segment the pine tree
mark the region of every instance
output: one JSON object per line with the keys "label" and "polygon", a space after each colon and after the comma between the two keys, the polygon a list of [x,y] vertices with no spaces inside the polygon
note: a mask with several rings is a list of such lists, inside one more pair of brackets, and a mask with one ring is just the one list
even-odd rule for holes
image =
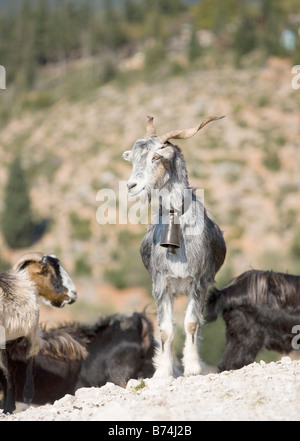
{"label": "pine tree", "polygon": [[190,62],[192,62],[196,60],[201,54],[201,48],[198,42],[197,37],[196,31],[194,27],[193,27],[191,31],[190,42],[189,41],[188,52],[188,57]]}
{"label": "pine tree", "polygon": [[2,228],[2,233],[7,244],[12,248],[22,248],[30,245],[32,241],[34,225],[33,226],[31,205],[28,188],[23,168],[22,169],[20,158],[16,157],[12,163],[10,169],[10,173],[5,192],[4,209],[1,226]]}

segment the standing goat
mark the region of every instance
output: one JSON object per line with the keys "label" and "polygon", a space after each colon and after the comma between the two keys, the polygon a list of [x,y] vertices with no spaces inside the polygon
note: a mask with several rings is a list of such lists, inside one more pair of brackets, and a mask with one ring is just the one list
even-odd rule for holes
{"label": "standing goat", "polygon": [[300,324],[300,276],[273,272],[269,271],[250,270],[240,275],[234,279],[222,290],[213,289],[208,297],[206,306],[207,314],[206,318],[208,322],[214,321],[221,311],[226,325],[226,345],[223,358],[218,367],[220,371],[238,369],[255,361],[256,356],[264,349],[275,350],[285,354],[293,351],[292,341],[295,336],[293,332],[293,327]]}
{"label": "standing goat", "polygon": [[[186,337],[183,355],[184,375],[195,375],[201,373],[201,368],[197,344],[198,329],[203,320],[202,314],[208,286],[214,282],[215,275],[225,260],[226,248],[222,233],[219,228],[209,216],[202,203],[192,192],[189,186],[186,165],[180,148],[170,143],[169,139],[187,139],[194,135],[209,122],[220,118],[218,117],[208,117],[199,125],[190,129],[169,132],[162,136],[157,136],[153,124],[153,117],[148,117],[147,132],[145,136],[137,140],[131,150],[124,152],[123,159],[133,162],[133,172],[127,184],[129,195],[146,197],[150,200],[154,192],[161,194],[160,212],[158,222],[149,226],[140,248],[142,260],[152,279],[154,296],[157,306],[161,345],[155,359],[156,377],[172,376],[172,343],[174,334],[172,318],[174,298],[179,294],[188,295],[188,305],[184,322]],[[189,203],[184,203],[189,190],[191,195]]]}
{"label": "standing goat", "polygon": [[60,307],[72,303],[76,300],[77,294],[75,286],[55,255],[45,255],[41,253],[33,252],[24,255],[14,266],[12,270],[0,274],[0,322],[1,328],[0,371],[0,380],[4,389],[4,413],[12,413],[15,408],[15,386],[14,382],[15,370],[14,362],[10,358],[5,347],[6,343],[24,336],[28,341],[26,379],[24,389],[24,402],[30,405],[33,394],[33,364],[40,347],[39,312],[39,296],[48,304],[55,307]]}

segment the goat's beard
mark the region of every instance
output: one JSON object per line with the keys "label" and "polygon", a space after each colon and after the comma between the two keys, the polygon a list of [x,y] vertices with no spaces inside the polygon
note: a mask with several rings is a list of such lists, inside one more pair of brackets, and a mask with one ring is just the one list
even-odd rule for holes
{"label": "goat's beard", "polygon": [[142,204],[150,203],[158,206],[161,202],[165,206],[180,209],[182,205],[182,200],[184,192],[184,188],[180,185],[171,185],[169,176],[167,173],[155,182],[150,182],[144,186],[144,188],[137,194]]}
{"label": "goat's beard", "polygon": [[140,199],[142,204],[146,204],[151,202],[152,192],[152,190],[150,186],[146,185],[145,187],[139,194]]}

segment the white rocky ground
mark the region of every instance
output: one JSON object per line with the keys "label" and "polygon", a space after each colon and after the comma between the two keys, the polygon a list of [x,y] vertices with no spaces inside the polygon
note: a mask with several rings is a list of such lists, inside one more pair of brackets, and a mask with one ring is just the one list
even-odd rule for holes
{"label": "white rocky ground", "polygon": [[267,364],[263,362],[254,363],[239,370],[198,376],[161,379],[148,379],[144,381],[130,380],[125,389],[110,383],[100,388],[83,388],[78,390],[74,396],[68,395],[51,405],[30,408],[23,412],[17,413],[11,416],[1,416],[1,421],[21,421],[25,420],[42,421],[179,421],[206,420],[300,420],[300,361],[293,361],[288,357],[284,357],[280,361]]}

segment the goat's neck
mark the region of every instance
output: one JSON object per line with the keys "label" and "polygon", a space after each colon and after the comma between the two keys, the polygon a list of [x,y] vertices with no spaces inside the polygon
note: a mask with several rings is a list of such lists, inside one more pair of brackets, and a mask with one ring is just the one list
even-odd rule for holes
{"label": "goat's neck", "polygon": [[179,166],[169,171],[169,177],[160,190],[163,197],[162,204],[175,209],[176,210],[181,210],[184,198],[187,196],[187,192],[189,188],[189,185],[187,173],[184,163],[180,162],[180,169]]}

